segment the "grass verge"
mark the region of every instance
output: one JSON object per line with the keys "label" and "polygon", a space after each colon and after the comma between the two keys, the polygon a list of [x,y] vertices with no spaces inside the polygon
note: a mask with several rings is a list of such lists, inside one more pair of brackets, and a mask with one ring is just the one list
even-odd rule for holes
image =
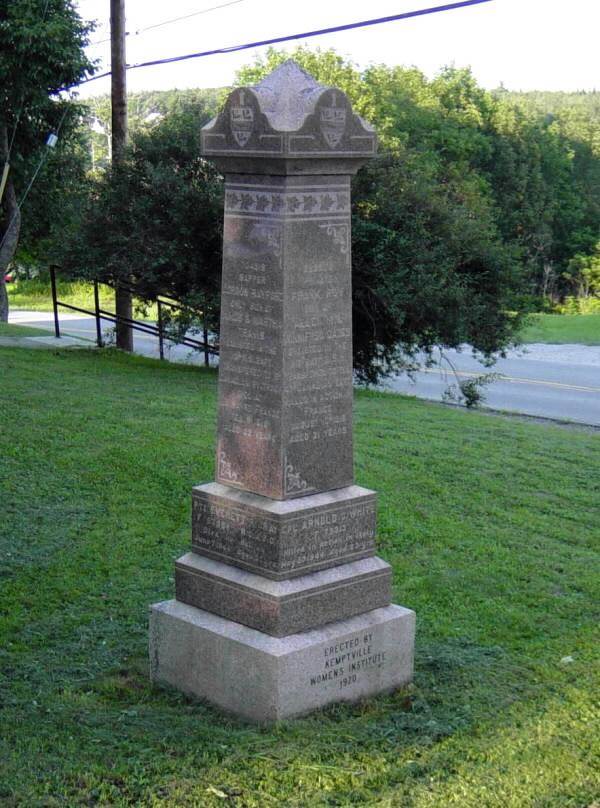
{"label": "grass verge", "polygon": [[53,336],[53,333],[47,330],[34,327],[26,326],[15,324],[0,322],[0,336],[13,337],[51,336]]}
{"label": "grass verge", "polygon": [[[41,279],[22,279],[7,285],[10,307],[14,310],[26,310],[48,312],[52,312],[52,302],[50,281]],[[83,281],[69,281],[57,279],[57,298],[66,304],[93,311],[95,307],[93,285]],[[115,311],[114,290],[103,284],[99,284],[100,307],[108,311]],[[156,319],[157,315],[156,306],[146,306],[141,313],[134,311],[134,317],[138,316],[142,319]],[[141,305],[138,300],[134,300],[134,307]],[[58,311],[64,312],[65,308]]]}
{"label": "grass verge", "polygon": [[275,806],[486,807],[589,806],[599,793],[595,606],[598,602],[597,550],[600,533],[600,436],[457,411],[396,395],[362,392],[356,394],[356,475],[359,482],[379,490],[379,550],[393,566],[396,602],[415,608],[419,625],[414,689],[353,706],[339,706],[272,728],[251,728],[170,690],[151,689],[147,679],[147,604],[173,596],[173,559],[189,547],[190,486],[212,479],[216,400],[215,372],[100,351],[71,353],[0,349],[2,411],[17,414],[3,421],[0,442],[3,518],[0,524],[0,724],[0,803],[4,806]]}
{"label": "grass verge", "polygon": [[600,345],[600,314],[540,314],[531,315],[530,324],[525,328],[520,336],[524,343],[543,343],[566,344]]}

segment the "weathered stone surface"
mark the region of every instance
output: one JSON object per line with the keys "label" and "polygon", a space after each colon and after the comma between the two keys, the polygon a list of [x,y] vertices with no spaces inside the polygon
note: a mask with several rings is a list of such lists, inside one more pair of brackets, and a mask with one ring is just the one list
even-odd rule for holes
{"label": "weathered stone surface", "polygon": [[289,500],[273,500],[215,483],[194,487],[192,494],[192,548],[195,552],[276,580],[298,576],[373,555],[375,551],[376,495],[370,490],[355,486]]}
{"label": "weathered stone surface", "polygon": [[379,558],[373,557],[284,581],[276,581],[189,552],[175,562],[176,600],[185,603],[278,637],[305,631],[364,612],[390,605],[391,599],[391,567]]}
{"label": "weathered stone surface", "polygon": [[167,601],[151,606],[150,631],[150,663],[152,680],[170,685],[253,722],[270,722],[299,715],[334,702],[359,700],[403,686],[412,679],[415,618],[414,612],[394,605],[330,624],[322,628],[281,638],[274,637],[177,601]]}
{"label": "weathered stone surface", "polygon": [[376,148],[376,136],[372,127],[354,113],[345,94],[336,88],[324,87],[291,59],[277,68],[256,86],[236,89],[230,95],[222,112],[204,127],[202,133],[202,151],[226,172],[265,173],[272,175],[280,173],[351,174],[368,158],[374,155]]}
{"label": "weathered stone surface", "polygon": [[269,177],[233,175],[226,178],[221,320],[217,481],[281,500],[353,484],[352,426],[352,335],[349,177]]}
{"label": "weathered stone surface", "polygon": [[346,96],[335,88],[323,87],[291,61],[282,65],[256,87],[233,90],[223,110],[202,132],[203,154],[211,158],[226,176],[220,345],[217,481],[193,489],[192,552],[176,562],[176,600],[152,606],[150,645],[152,677],[253,721],[271,721],[298,715],[336,701],[352,701],[406,684],[413,675],[414,612],[390,604],[390,569],[375,553],[376,494],[353,484],[352,405],[351,176],[376,150],[375,132],[353,112]]}

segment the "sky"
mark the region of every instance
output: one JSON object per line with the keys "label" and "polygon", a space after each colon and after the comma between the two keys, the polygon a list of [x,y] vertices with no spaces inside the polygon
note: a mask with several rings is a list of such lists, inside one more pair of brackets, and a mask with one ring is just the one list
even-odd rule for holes
{"label": "sky", "polygon": [[[290,51],[298,43],[321,49],[333,48],[362,68],[374,63],[415,66],[432,78],[444,65],[470,66],[479,83],[488,89],[502,85],[511,90],[600,90],[600,0],[495,0],[479,5],[346,32],[338,32],[276,47]],[[127,21],[127,60],[129,64],[292,34],[439,5],[449,0],[304,0],[168,0],[125,0]],[[236,70],[267,49],[256,48],[238,53],[223,54],[177,63],[127,71],[128,91],[224,86],[232,84]],[[91,37],[90,58],[99,59],[102,70],[110,69],[109,33],[109,0],[79,0],[76,4],[83,19],[96,19],[98,27]],[[104,78],[80,87],[81,98],[110,92],[110,78]],[[190,14],[188,18],[145,31],[141,29]],[[228,2],[226,7],[208,10]]]}

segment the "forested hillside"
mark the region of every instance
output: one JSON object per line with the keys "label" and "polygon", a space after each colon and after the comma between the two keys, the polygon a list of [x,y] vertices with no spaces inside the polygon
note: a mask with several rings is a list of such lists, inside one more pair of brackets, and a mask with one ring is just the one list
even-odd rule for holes
{"label": "forested hillside", "polygon": [[516,104],[535,109],[543,113],[563,116],[570,113],[579,113],[583,118],[600,123],[600,90],[571,92],[555,91],[544,91],[514,92],[501,88],[493,93],[497,95],[502,95],[508,100]]}

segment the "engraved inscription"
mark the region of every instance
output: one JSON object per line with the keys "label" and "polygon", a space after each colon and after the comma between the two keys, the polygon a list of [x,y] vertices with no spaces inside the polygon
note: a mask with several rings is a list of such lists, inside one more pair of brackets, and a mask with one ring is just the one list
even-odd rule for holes
{"label": "engraved inscription", "polygon": [[227,562],[232,562],[266,575],[272,573],[301,574],[336,559],[341,563],[353,557],[361,557],[374,549],[375,524],[375,500],[360,501],[354,504],[320,506],[318,510],[283,519],[229,503],[221,504],[216,500],[194,495],[192,519],[192,543],[195,550]]}
{"label": "engraved inscription", "polygon": [[284,333],[284,366],[286,370],[284,381],[284,425],[289,462],[302,472],[309,485],[320,487],[324,478],[324,458],[334,455],[337,463],[328,469],[330,487],[351,484],[353,475],[352,460],[352,343],[349,221],[327,221],[314,224],[295,224],[289,238],[292,246],[292,254],[300,253],[302,243],[311,243],[310,260],[290,273],[286,299],[286,329]]}
{"label": "engraved inscription", "polygon": [[236,478],[222,476],[220,463],[217,479],[231,485],[245,487],[267,494],[277,490],[283,476],[280,461],[281,420],[283,299],[283,279],[281,273],[282,241],[282,223],[271,220],[239,220],[226,216],[224,230],[224,265],[221,304],[221,349],[219,379],[219,440],[218,451],[225,450]]}
{"label": "engraved inscription", "polygon": [[374,668],[380,668],[385,664],[386,654],[381,645],[380,639],[373,636],[373,632],[365,632],[326,647],[323,654],[322,667],[309,675],[310,687],[328,686],[331,681],[335,683],[336,689],[341,690],[359,682],[365,671]]}
{"label": "engraved inscription", "polygon": [[194,549],[213,551],[224,558],[246,562],[255,562],[259,558],[262,565],[271,566],[276,565],[278,545],[277,539],[278,529],[274,521],[253,516],[243,509],[234,508],[230,504],[222,505],[194,497],[192,519],[192,545]]}

